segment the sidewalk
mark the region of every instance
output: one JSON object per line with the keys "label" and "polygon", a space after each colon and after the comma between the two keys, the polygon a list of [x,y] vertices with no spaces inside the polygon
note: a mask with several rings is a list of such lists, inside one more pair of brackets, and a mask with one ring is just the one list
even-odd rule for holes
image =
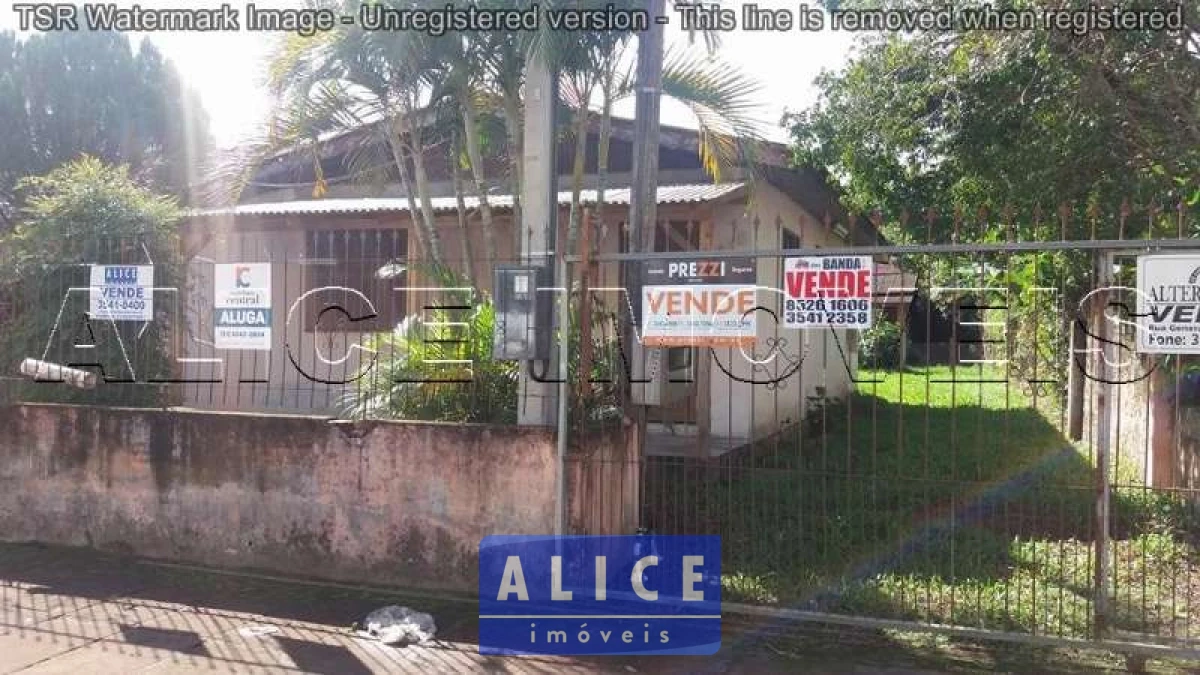
{"label": "sidewalk", "polygon": [[[1043,654],[1027,648],[981,647],[976,651],[931,637],[904,642],[872,632],[813,626],[776,627],[769,634],[759,627],[727,619],[722,651],[716,657],[569,659],[542,657],[484,657],[477,653],[474,603],[432,594],[403,595],[386,591],[340,588],[306,582],[230,575],[66,548],[0,544],[0,673],[322,673],[348,675],[375,673],[458,673],[479,672],[520,674],[623,673],[912,673],[1008,671],[1013,672],[1091,672],[1120,667],[1124,662],[1114,657]],[[439,638],[434,644],[394,648],[352,636],[348,625],[374,608],[400,603],[435,615]]]}

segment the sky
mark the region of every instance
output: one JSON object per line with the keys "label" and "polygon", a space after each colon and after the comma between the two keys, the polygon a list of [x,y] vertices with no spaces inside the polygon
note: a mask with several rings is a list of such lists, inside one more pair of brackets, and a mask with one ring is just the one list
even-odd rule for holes
{"label": "sky", "polygon": [[[242,32],[132,34],[136,40],[146,35],[173,62],[187,83],[199,93],[208,114],[212,133],[218,145],[225,148],[252,134],[266,116],[270,103],[262,85],[263,65],[278,34]],[[824,68],[838,69],[847,57],[852,40],[850,33],[820,32],[751,32],[738,29],[721,34],[720,57],[754,76],[762,85],[760,118],[765,136],[774,140],[786,140],[786,135],[777,125],[785,109],[800,110],[810,105],[817,96],[811,82]],[[694,128],[694,119],[687,109],[670,101],[662,102],[662,123]],[[141,4],[158,8],[220,7],[221,0],[156,0]],[[0,29],[17,30],[17,16],[9,2],[0,6]],[[674,14],[668,30],[668,46],[686,47],[687,41],[678,25],[678,18]],[[796,3],[783,0],[762,0],[756,4],[764,8],[794,9]],[[302,7],[301,1],[257,0],[259,7]],[[629,102],[616,108],[617,115],[633,117],[633,103]],[[122,6],[134,5],[134,0],[113,3]],[[738,7],[743,3],[726,1],[725,6]],[[245,6],[234,1],[235,8]]]}

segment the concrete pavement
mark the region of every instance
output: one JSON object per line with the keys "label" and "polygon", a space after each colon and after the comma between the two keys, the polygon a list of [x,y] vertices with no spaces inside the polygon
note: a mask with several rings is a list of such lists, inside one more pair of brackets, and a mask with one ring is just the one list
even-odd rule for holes
{"label": "concrete pavement", "polygon": [[[1001,644],[965,644],[926,636],[915,640],[868,631],[817,625],[752,625],[725,618],[722,650],[715,657],[569,658],[480,656],[476,647],[477,603],[461,598],[384,589],[370,589],[161,564],[125,556],[59,547],[0,544],[0,673],[46,674],[205,673],[316,673],[334,675],[389,673],[504,673],[509,674],[640,673],[796,673],[1089,672],[1122,668],[1123,661],[1113,655],[1068,653]],[[431,613],[439,624],[437,641],[396,649],[353,635],[349,626],[374,608],[396,603]],[[1190,672],[1190,665],[1166,664],[1165,672]]]}

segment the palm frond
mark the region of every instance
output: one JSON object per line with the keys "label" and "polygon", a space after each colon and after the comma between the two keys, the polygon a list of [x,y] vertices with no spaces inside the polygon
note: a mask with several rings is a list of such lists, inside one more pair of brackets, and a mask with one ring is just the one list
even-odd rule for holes
{"label": "palm frond", "polygon": [[711,57],[699,57],[685,52],[670,54],[665,58],[662,82],[663,93],[688,107],[696,117],[700,128],[700,153],[705,169],[718,181],[722,168],[737,165],[752,157],[756,146],[762,139],[760,125],[753,114],[762,107],[757,98],[762,86],[751,77],[730,64]]}

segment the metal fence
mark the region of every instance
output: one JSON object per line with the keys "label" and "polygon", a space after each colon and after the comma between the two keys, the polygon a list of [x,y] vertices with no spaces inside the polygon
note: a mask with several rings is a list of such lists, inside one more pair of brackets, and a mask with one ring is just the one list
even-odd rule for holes
{"label": "metal fence", "polygon": [[[124,406],[178,406],[249,412],[288,412],[351,418],[387,418],[500,423],[516,423],[517,366],[490,360],[492,315],[479,260],[473,276],[456,257],[436,264],[408,255],[402,230],[325,230],[304,232],[298,241],[265,233],[232,234],[215,258],[153,259],[141,238],[99,238],[78,261],[39,261],[36,275],[0,286],[3,312],[0,316],[0,400],[64,402]],[[270,264],[270,336],[253,348],[232,348],[215,342],[220,313],[215,299],[217,276],[257,262]],[[154,265],[152,316],[147,320],[112,320],[94,312],[92,270],[98,266],[133,266]],[[26,358],[93,372],[99,385],[86,391],[63,386],[57,378],[34,380],[17,372]]]}
{"label": "metal fence", "polygon": [[[1136,256],[1153,251],[1200,251],[1197,240],[1184,239],[1181,229],[1138,240],[1053,237],[1021,242],[999,227],[989,243],[955,234],[921,245],[831,246],[745,251],[599,255],[574,267],[612,278],[619,267],[647,260],[706,261],[753,256],[761,283],[791,257],[869,254],[911,275],[876,285],[876,329],[858,336],[834,329],[788,330],[760,311],[758,338],[748,358],[772,363],[736,369],[713,366],[746,358],[738,348],[695,348],[673,375],[691,383],[670,404],[649,408],[644,420],[622,420],[642,429],[641,455],[621,448],[606,453],[584,450],[602,423],[576,418],[570,476],[586,488],[572,509],[576,532],[606,532],[610,523],[634,524],[661,533],[722,535],[725,599],[783,619],[818,619],[880,627],[925,628],[1035,642],[1099,641],[1126,649],[1178,650],[1194,656],[1200,635],[1196,458],[1200,443],[1200,399],[1182,361],[1134,354],[1131,323]],[[888,298],[902,297],[892,346],[879,307]],[[778,308],[777,293],[760,294],[759,309]],[[602,475],[611,487],[606,493],[594,488]],[[591,298],[611,310],[611,299]]]}
{"label": "metal fence", "polygon": [[[1119,292],[1081,302],[1092,289],[1131,283],[1134,257],[1142,252],[1200,250],[1180,229],[1130,241],[1122,225],[1118,238],[1074,237],[1053,230],[1024,242],[1002,227],[970,234],[956,229],[922,244],[828,245],[786,240],[779,223],[729,223],[754,229],[751,250],[567,256],[571,295],[569,442],[566,472],[572,531],[583,533],[653,532],[722,535],[726,600],[797,618],[816,618],[869,625],[954,630],[1026,640],[1152,643],[1192,650],[1198,636],[1196,457],[1200,439],[1200,401],[1181,363],[1141,357],[1099,338],[1129,342],[1104,315],[1107,301],[1134,301]],[[105,244],[88,260],[45,266],[41,277],[8,285],[3,384],[6,400],[49,399],[115,405],[166,405],[372,417],[514,423],[520,366],[491,360],[491,320],[481,264],[474,275],[441,276],[383,233],[309,232],[295,250],[247,235],[215,259],[195,258],[179,262],[180,293],[156,296],[155,319],[147,325],[62,321],[87,315],[90,264],[145,264],[146,253],[137,240]],[[778,327],[777,297],[763,292],[757,339],[753,347],[673,348],[658,354],[672,379],[662,406],[632,407],[624,382],[652,352],[631,346],[623,329],[632,308],[619,292],[629,265],[656,258],[690,261],[752,257],[764,286],[779,284],[788,257],[871,254],[897,275],[877,280],[875,325],[894,322],[895,333]],[[266,350],[219,350],[211,343],[216,265],[271,262],[274,312],[291,316]],[[85,393],[28,383],[11,369],[27,356],[65,364],[88,363],[81,335],[107,345],[108,381]]]}

